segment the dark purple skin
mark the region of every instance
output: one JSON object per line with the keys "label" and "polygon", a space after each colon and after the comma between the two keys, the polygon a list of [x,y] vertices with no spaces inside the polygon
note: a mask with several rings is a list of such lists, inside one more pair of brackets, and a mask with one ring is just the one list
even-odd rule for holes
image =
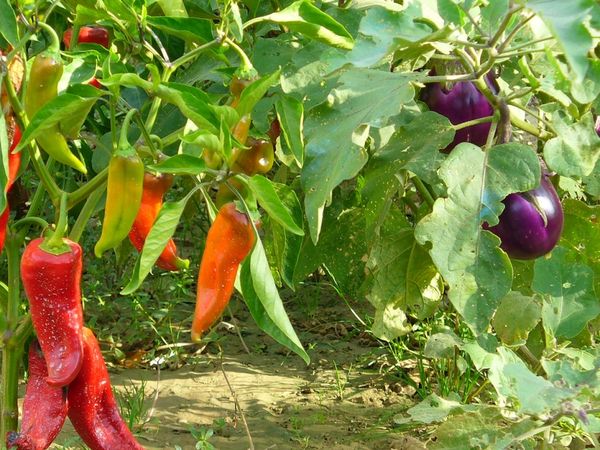
{"label": "dark purple skin", "polygon": [[600,137],[600,116],[598,116],[596,120],[595,126],[595,130]]}
{"label": "dark purple skin", "polygon": [[[524,194],[516,193],[508,195],[503,201],[505,208],[499,218],[499,223],[492,228],[484,227],[498,236],[502,241],[500,247],[511,257],[517,259],[533,259],[545,255],[553,249],[559,240],[563,226],[563,213],[560,201],[555,189],[547,175],[542,175],[540,186]],[[543,218],[536,207],[528,197],[537,199],[538,207],[545,213],[547,222],[545,227]]]}
{"label": "dark purple skin", "polygon": [[[491,116],[494,112],[493,108],[485,97],[472,82],[456,82],[450,90],[443,88],[440,83],[430,83],[422,90],[421,99],[429,106],[430,110],[445,116],[454,125],[480,118]],[[453,142],[445,148],[443,152],[450,152],[458,143],[469,142],[482,147],[486,142],[491,125],[491,121],[461,129],[456,132]],[[493,74],[489,73],[486,77],[487,84],[494,93],[499,91]]]}

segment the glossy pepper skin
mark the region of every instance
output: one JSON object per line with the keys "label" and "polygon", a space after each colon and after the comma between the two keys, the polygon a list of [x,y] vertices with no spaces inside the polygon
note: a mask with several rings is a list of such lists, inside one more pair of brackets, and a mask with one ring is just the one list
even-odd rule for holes
{"label": "glossy pepper skin", "polygon": [[[140,207],[129,234],[130,241],[140,253],[147,237],[159,213],[163,203],[163,196],[169,189],[173,182],[173,176],[166,174],[154,175],[150,173],[146,172],[144,176],[143,191]],[[177,246],[171,238],[157,261],[157,266],[164,270],[172,271],[176,271],[189,266],[189,261],[180,259],[177,255]]]}
{"label": "glossy pepper skin", "polygon": [[78,244],[67,239],[62,240],[68,247],[68,251],[60,254],[53,254],[43,249],[44,238],[38,238],[28,243],[21,260],[21,276],[26,295],[29,301],[32,320],[48,369],[47,381],[50,385],[60,387],[68,385],[78,375],[83,359],[83,344],[82,337],[83,317],[81,301],[82,250]]}
{"label": "glossy pepper skin", "polygon": [[68,389],[69,418],[75,429],[87,446],[94,450],[139,450],[144,448],[136,440],[120,415],[111,387],[110,379],[97,339],[89,328],[83,328],[84,356],[83,364],[79,373]]}
{"label": "glossy pepper skin", "polygon": [[140,208],[142,198],[144,179],[144,165],[134,148],[127,143],[127,125],[124,124],[118,149],[113,155],[109,163],[106,202],[101,236],[94,249],[96,257],[101,257],[105,251],[116,247],[124,239],[128,236]]}
{"label": "glossy pepper skin", "polygon": [[[106,28],[102,27],[82,26],[79,30],[77,43],[92,43],[100,45],[106,48],[108,48],[110,44],[110,39],[109,34]],[[63,35],[63,42],[66,48],[70,48],[73,31],[73,28],[68,28]]]}
{"label": "glossy pepper skin", "polygon": [[[21,159],[21,153],[17,153],[13,154],[12,152],[20,142],[21,136],[21,132],[19,127],[15,125],[11,145],[9,149],[8,162],[8,174],[7,183],[5,188],[5,192],[8,193],[12,187],[19,171]],[[7,203],[4,210],[0,215],[0,253],[2,253],[5,241],[8,222],[10,214],[10,209]]]}
{"label": "glossy pepper skin", "polygon": [[[421,99],[428,105],[430,110],[445,116],[455,125],[472,120],[494,115],[493,108],[486,98],[477,88],[473,82],[455,82],[450,89],[446,89],[439,83],[428,84],[421,92]],[[469,142],[482,147],[486,143],[492,122],[488,122],[464,128],[456,131],[453,142],[443,151],[450,152],[458,143]],[[491,90],[495,93],[499,90],[494,77],[490,72],[486,77],[486,81]]]}
{"label": "glossy pepper skin", "polygon": [[564,218],[561,203],[554,187],[546,174],[542,174],[541,183],[536,189],[522,193],[509,194],[503,201],[505,208],[499,218],[499,223],[493,227],[487,228],[502,240],[500,247],[511,257],[517,259],[534,259],[550,252],[556,245],[562,233]]}
{"label": "glossy pepper skin", "polygon": [[238,157],[234,165],[233,170],[238,172],[242,172],[250,176],[258,173],[265,174],[272,168],[274,160],[274,152],[272,143],[268,140],[249,137],[246,141],[246,145],[249,149],[242,151]]}
{"label": "glossy pepper skin", "polygon": [[192,326],[191,340],[197,343],[211,325],[221,316],[232,295],[238,267],[252,249],[256,239],[252,224],[247,216],[237,210],[234,203],[228,203],[221,207],[207,235],[206,244],[202,258],[198,278],[196,306]]}
{"label": "glossy pepper skin", "polygon": [[28,378],[23,406],[20,433],[8,432],[6,441],[8,448],[15,447],[19,450],[45,450],[51,445],[61,430],[67,415],[67,392],[65,388],[51,386],[46,381],[48,370],[40,347],[37,341],[33,341],[30,345],[28,359]]}
{"label": "glossy pepper skin", "polygon": [[[41,107],[57,95],[59,82],[63,72],[63,65],[58,56],[50,52],[45,52],[36,56],[31,65],[27,89],[25,95],[25,109],[30,120]],[[72,153],[65,138],[61,133],[58,124],[47,129],[36,138],[39,145],[46,153],[57,161],[73,168],[83,173],[88,173],[84,163]]]}

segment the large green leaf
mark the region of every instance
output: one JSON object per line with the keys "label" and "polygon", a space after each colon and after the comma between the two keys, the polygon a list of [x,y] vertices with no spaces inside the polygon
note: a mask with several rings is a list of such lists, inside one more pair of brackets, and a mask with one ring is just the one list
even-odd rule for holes
{"label": "large green leaf", "polygon": [[293,3],[280,11],[272,13],[259,19],[264,20],[269,20],[284,26],[293,31],[301,33],[308,37],[335,47],[346,49],[351,49],[354,43],[353,39],[344,26],[319,9],[308,0],[300,0]]}
{"label": "large green leaf", "polygon": [[12,46],[17,46],[19,38],[16,17],[13,8],[8,0],[0,0],[0,33],[5,40]]}
{"label": "large green leaf", "polygon": [[411,330],[402,323],[394,323],[391,319],[399,313],[393,314],[393,311],[402,310],[420,318],[428,317],[435,310],[443,294],[443,281],[426,251],[415,241],[413,229],[399,209],[392,209],[386,219],[369,255],[366,267],[370,276],[370,291],[367,297],[376,309],[376,320],[373,328],[379,338],[390,340]]}
{"label": "large green leaf", "polygon": [[593,0],[527,0],[526,5],[540,15],[560,44],[565,54],[566,59],[576,75],[578,80],[583,80],[588,67],[587,53],[592,48],[592,38],[584,23],[594,4]]}
{"label": "large green leaf", "polygon": [[510,291],[501,301],[492,321],[496,333],[502,342],[507,345],[524,345],[530,332],[537,325],[541,318],[541,310],[542,306],[539,298],[525,296],[519,292]]}
{"label": "large green leaf", "polygon": [[594,120],[590,112],[582,117],[580,121],[573,124],[567,124],[559,114],[555,114],[553,122],[557,131],[558,136],[546,142],[544,149],[544,158],[550,168],[565,176],[576,176],[580,177],[590,175],[594,169],[600,156],[600,139],[594,129]]}
{"label": "large green leaf", "polygon": [[578,335],[589,321],[597,317],[600,313],[600,302],[595,294],[593,287],[594,273],[589,266],[575,262],[570,252],[561,247],[556,247],[549,257],[536,260],[533,284],[534,291],[544,295],[542,314],[543,325],[547,332],[556,337],[569,339]]}
{"label": "large green leaf", "polygon": [[304,139],[303,135],[304,107],[302,102],[290,96],[283,96],[277,101],[276,106],[277,116],[281,129],[281,133],[287,145],[290,149],[298,166],[302,168],[304,160]]}
{"label": "large green leaf", "polygon": [[256,244],[251,254],[242,264],[239,280],[242,294],[254,319],[260,328],[280,343],[296,353],[308,364],[309,357],[298,338],[286,313],[273,278],[261,240],[257,238]]}
{"label": "large green leaf", "polygon": [[433,212],[418,223],[415,233],[417,240],[422,244],[431,243],[431,257],[449,285],[449,299],[475,333],[485,333],[490,320],[500,301],[509,291],[512,281],[512,267],[506,255],[498,247],[500,241],[496,236],[482,229],[482,220],[495,225],[503,207],[501,200],[510,193],[532,189],[539,183],[540,169],[536,154],[530,147],[520,144],[506,144],[494,147],[486,153],[471,144],[459,144],[440,167],[439,173],[447,188],[447,198],[440,198],[435,201]]}
{"label": "large green leaf", "polygon": [[180,38],[200,43],[211,41],[213,39],[212,32],[212,24],[210,20],[205,19],[181,17],[165,17],[160,16],[156,17],[149,17],[146,19],[149,25],[166,33],[171,34]]}
{"label": "large green leaf", "polygon": [[340,85],[331,92],[328,101],[311,110],[307,115],[305,123],[305,135],[307,139],[305,164],[300,178],[305,192],[305,208],[312,240],[316,242],[321,229],[324,206],[330,197],[332,190],[343,181],[354,177],[367,161],[367,154],[362,148],[368,136],[368,125],[380,126],[390,117],[399,113],[403,105],[413,100],[414,90],[409,83],[411,78],[398,74],[374,70],[356,69],[344,73],[339,79]]}

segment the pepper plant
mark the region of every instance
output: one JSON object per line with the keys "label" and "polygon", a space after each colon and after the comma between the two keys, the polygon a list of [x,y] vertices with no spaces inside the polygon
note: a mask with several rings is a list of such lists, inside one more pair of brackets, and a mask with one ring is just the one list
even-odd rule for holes
{"label": "pepper plant", "polygon": [[[83,248],[84,255],[110,261],[129,238],[139,253],[119,295],[132,295],[155,270],[187,270],[176,245],[179,223],[192,220],[186,209],[214,220],[204,244],[185,252],[195,268],[201,259],[192,341],[198,341],[223,311],[235,287],[261,330],[308,362],[310,358],[287,316],[278,290],[297,289],[318,270],[344,295],[370,302],[374,316],[368,329],[380,340],[401,340],[436,313],[456,314],[456,327],[436,330],[427,343],[424,357],[440,360],[458,354],[482,375],[461,400],[431,395],[395,421],[432,427],[431,448],[529,448],[555,440],[568,425],[576,428],[580,440],[599,447],[600,353],[596,344],[600,311],[600,250],[597,243],[600,187],[600,139],[594,125],[600,106],[600,5],[592,0],[392,1],[224,0],[133,1],[113,0],[0,2],[1,86],[3,114],[0,123],[0,186],[5,194],[16,182],[36,185],[30,201],[24,208],[2,194],[0,204],[6,280],[0,291],[2,370],[0,437],[18,432],[17,390],[26,345],[35,331],[49,371],[55,361],[43,321],[56,320],[49,308],[36,318],[36,307],[57,293],[34,278],[21,256],[42,235],[39,250],[55,258],[68,253],[101,220],[103,234],[95,248]],[[83,440],[93,448],[112,448],[89,429],[90,416],[107,407],[116,416],[115,402],[82,412],[82,383],[98,383],[90,364],[105,374],[93,335],[78,318],[73,346],[85,352],[59,386],[75,385],[71,415]],[[124,423],[112,431],[138,449]],[[158,194],[150,192],[153,179],[164,179]],[[164,199],[172,183],[179,188]]]}

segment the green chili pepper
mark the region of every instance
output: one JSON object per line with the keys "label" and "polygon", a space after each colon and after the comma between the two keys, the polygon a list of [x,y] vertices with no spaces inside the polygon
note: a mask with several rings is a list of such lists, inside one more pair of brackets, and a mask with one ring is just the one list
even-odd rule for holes
{"label": "green chili pepper", "polygon": [[[30,120],[41,107],[57,95],[59,82],[63,72],[63,65],[57,53],[51,50],[47,50],[35,57],[31,65],[28,84],[25,96],[25,109]],[[39,145],[46,153],[57,161],[67,165],[83,173],[88,173],[85,164],[72,153],[65,138],[60,132],[57,124],[47,129],[36,138]]]}
{"label": "green chili pepper", "polygon": [[126,117],[121,131],[119,144],[117,149],[113,154],[109,163],[106,202],[102,231],[101,236],[94,249],[96,256],[100,258],[104,251],[118,246],[121,241],[127,237],[137,215],[141,203],[144,178],[144,166],[134,147],[130,145],[127,139],[127,134],[130,122],[135,110],[130,110]]}

